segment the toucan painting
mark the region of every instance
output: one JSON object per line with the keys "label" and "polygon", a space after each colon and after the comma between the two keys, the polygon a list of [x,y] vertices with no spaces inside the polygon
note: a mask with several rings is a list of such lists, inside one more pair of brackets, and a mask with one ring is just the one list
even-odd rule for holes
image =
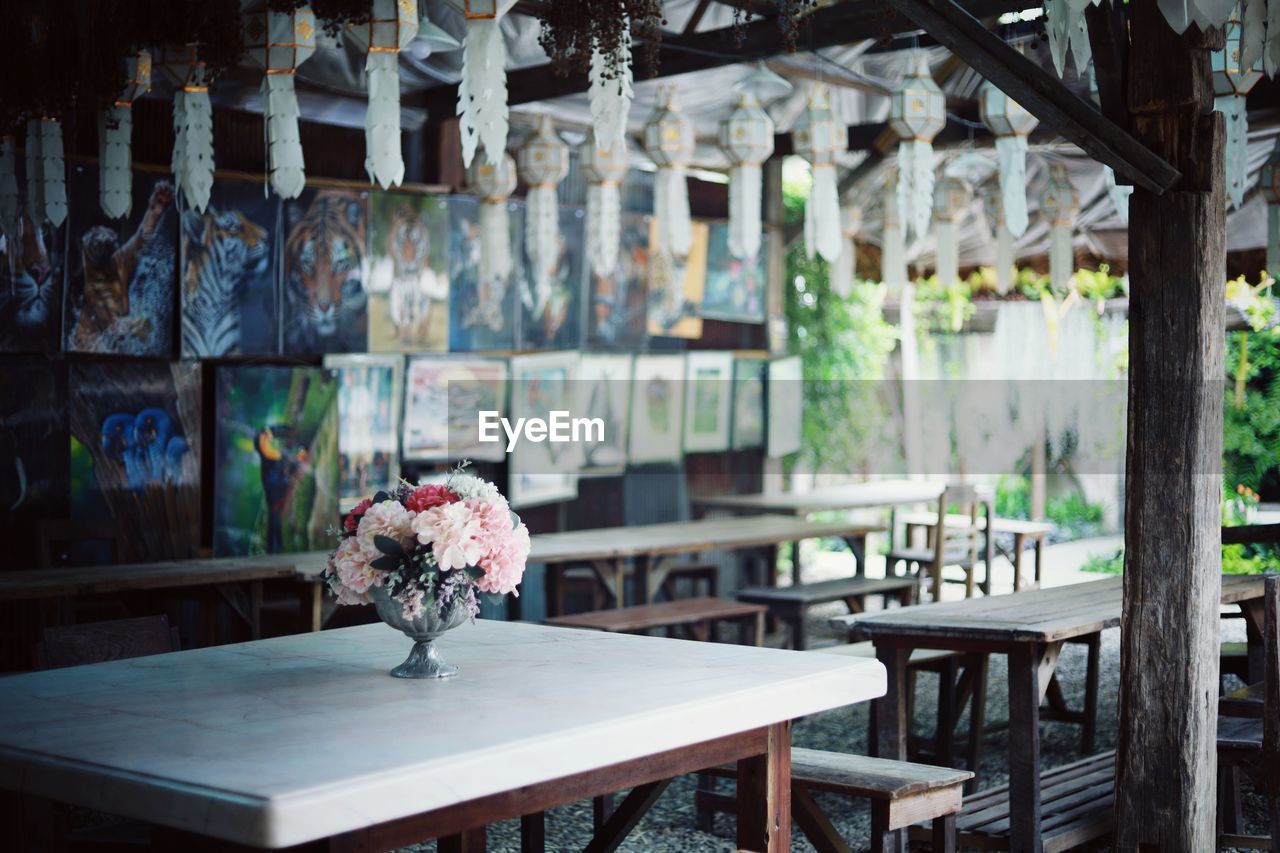
{"label": "toucan painting", "polygon": [[299,440],[296,432],[291,426],[276,424],[262,429],[255,438],[255,448],[259,456],[261,480],[268,512],[267,535],[267,553],[281,553],[284,549],[284,520],[286,512],[291,508],[293,497],[301,478],[309,470],[309,456],[307,448]]}

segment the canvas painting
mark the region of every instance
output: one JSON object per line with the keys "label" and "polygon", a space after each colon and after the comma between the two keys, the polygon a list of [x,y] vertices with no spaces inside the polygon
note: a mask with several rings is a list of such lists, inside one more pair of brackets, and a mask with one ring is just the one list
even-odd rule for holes
{"label": "canvas painting", "polygon": [[523,252],[524,230],[523,203],[514,200],[507,203],[512,271],[510,277],[482,280],[480,276],[481,239],[480,234],[480,203],[470,196],[454,196],[449,199],[449,278],[452,297],[450,301],[449,349],[458,352],[511,350],[516,349],[517,293],[523,291],[525,271]]}
{"label": "canvas painting", "polygon": [[522,349],[566,349],[579,347],[581,340],[582,291],[585,285],[585,214],[581,208],[561,207],[560,212],[560,252],[558,262],[545,285],[539,285],[526,249],[526,273],[520,295],[521,307],[520,345]]}
{"label": "canvas painting", "polygon": [[728,450],[730,442],[730,428],[733,355],[727,352],[690,352],[687,356],[685,384],[684,452],[706,452]]}
{"label": "canvas painting", "polygon": [[12,240],[0,234],[0,352],[54,352],[61,347],[63,278],[66,247],[67,223],[56,229],[47,220],[35,224],[25,204],[24,158],[17,157],[17,180],[22,196],[17,214],[17,229]]}
{"label": "canvas painting", "polygon": [[368,193],[349,190],[307,188],[298,198],[283,202],[284,237],[281,288],[284,355],[312,355],[366,351],[368,341],[367,246],[368,222]]}
{"label": "canvas painting", "polygon": [[622,215],[618,264],[613,275],[604,277],[591,271],[589,277],[590,291],[589,298],[587,340],[591,346],[605,348],[635,348],[644,341],[646,330],[646,298],[649,273],[649,215],[626,213]]}
{"label": "canvas painting", "polygon": [[68,164],[68,185],[70,238],[67,262],[67,294],[64,328],[67,351],[168,358],[173,352],[173,313],[178,251],[178,219],[173,186],[168,177],[135,169],[131,214],[119,220],[109,220],[102,211],[99,200],[99,180],[96,167],[82,164]]}
{"label": "canvas painting", "polygon": [[[561,442],[553,441],[549,435],[546,440],[536,441],[527,437],[517,442],[509,456],[509,486],[508,497],[513,509],[574,499],[577,495],[579,470],[582,463],[582,440]],[[538,418],[550,423],[551,412],[574,412],[574,386],[578,357],[573,351],[519,356],[511,360],[511,420]]]}
{"label": "canvas painting", "polygon": [[328,531],[338,523],[338,384],[331,371],[316,367],[228,366],[217,369],[213,534],[215,556],[253,555],[329,549],[333,543]]}
{"label": "canvas painting", "polygon": [[635,358],[633,373],[629,444],[629,461],[633,464],[680,461],[681,455],[684,403],[685,356],[681,354],[666,355],[640,355]]}
{"label": "canvas painting", "polygon": [[801,357],[795,356],[770,361],[767,370],[767,427],[766,450],[769,457],[781,457],[800,450],[802,445],[803,374]]}
{"label": "canvas painting", "polygon": [[723,222],[713,222],[708,225],[707,263],[706,282],[701,314],[705,318],[750,323],[763,323],[765,318],[765,296],[767,280],[768,233],[763,235],[757,258],[744,260],[734,257],[729,250],[728,225]]}
{"label": "canvas painting", "polygon": [[764,416],[764,375],[766,360],[762,358],[736,358],[734,364],[732,433],[731,448],[736,450],[763,446],[765,429]]}
{"label": "canvas painting", "polygon": [[0,383],[0,503],[5,509],[0,514],[0,530],[7,544],[5,563],[14,568],[37,568],[41,565],[40,544],[35,532],[41,520],[69,518],[68,441],[68,390],[67,365],[63,362],[35,358],[11,360],[5,365],[5,381]]}
{"label": "canvas painting", "polygon": [[657,241],[657,222],[651,222],[650,237],[647,326],[649,335],[693,339],[701,337],[702,331],[701,307],[706,281],[708,230],[706,223],[695,221],[692,225],[692,244],[688,256],[682,259],[655,248]]}
{"label": "canvas painting", "polygon": [[70,374],[70,471],[72,520],[79,522],[109,522],[115,533],[115,553],[121,562],[146,562],[197,557],[201,531],[201,376],[199,363],[191,361],[169,363],[122,361],[102,363],[73,362]]}
{"label": "canvas painting", "polygon": [[280,199],[273,193],[265,197],[262,183],[221,179],[214,182],[209,206],[203,214],[187,208],[181,212],[181,350],[184,358],[206,358],[236,355],[253,356],[275,355],[279,349],[278,310],[275,285],[280,211]]}
{"label": "canvas painting", "polygon": [[368,281],[368,349],[374,352],[447,351],[449,342],[449,203],[445,197],[409,193],[373,191],[369,205],[370,259]]}
{"label": "canvas painting", "polygon": [[395,487],[400,481],[399,448],[404,360],[402,356],[382,355],[330,355],[325,358],[324,365],[335,373],[338,384],[338,500],[342,512],[378,491]]}
{"label": "canvas painting", "polygon": [[579,360],[576,379],[574,383],[576,403],[572,410],[575,416],[600,419],[604,426],[601,439],[584,442],[581,475],[594,476],[624,473],[626,467],[631,389],[632,356],[619,354],[583,354]]}
{"label": "canvas painting", "polygon": [[418,462],[500,461],[505,458],[504,443],[483,444],[478,441],[479,411],[506,411],[507,367],[503,360],[442,356],[423,356],[409,358],[406,376],[402,451],[404,460]]}

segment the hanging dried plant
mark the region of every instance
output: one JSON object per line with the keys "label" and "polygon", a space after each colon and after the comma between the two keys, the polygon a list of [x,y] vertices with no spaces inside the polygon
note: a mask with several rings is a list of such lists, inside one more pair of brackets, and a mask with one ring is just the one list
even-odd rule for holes
{"label": "hanging dried plant", "polygon": [[[786,52],[792,53],[796,51],[801,19],[812,8],[817,6],[817,0],[778,0],[776,18]],[[735,47],[741,48],[745,42],[748,24],[752,14],[747,6],[734,6],[731,32]]]}
{"label": "hanging dried plant", "polygon": [[[562,76],[572,73],[586,73],[590,66],[592,53],[597,50],[605,57],[617,57],[629,24],[637,38],[642,67],[655,68],[664,20],[661,0],[558,0],[546,5],[538,41],[550,59],[555,73]],[[606,68],[607,77],[616,77],[619,69],[609,64]]]}

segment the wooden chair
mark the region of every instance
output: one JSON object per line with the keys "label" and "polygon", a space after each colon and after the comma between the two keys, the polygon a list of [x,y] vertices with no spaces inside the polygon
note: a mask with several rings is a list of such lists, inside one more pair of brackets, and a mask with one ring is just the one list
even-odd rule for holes
{"label": "wooden chair", "polygon": [[[1218,734],[1220,847],[1243,847],[1255,849],[1276,849],[1280,840],[1280,577],[1268,576],[1265,582],[1264,609],[1264,681],[1227,696],[1221,701]],[[1241,814],[1238,783],[1241,770],[1251,773],[1264,790],[1269,812],[1271,838],[1241,835]],[[1248,716],[1227,716],[1230,712]]]}
{"label": "wooden chair", "polygon": [[[933,600],[940,600],[944,567],[955,566],[964,570],[965,597],[973,597],[975,585],[975,573],[979,558],[981,538],[990,521],[989,516],[982,524],[980,512],[983,505],[974,486],[965,484],[947,485],[939,500],[937,516],[938,522],[931,530],[929,542],[922,547],[908,541],[905,546],[892,549],[886,556],[886,569],[896,575],[899,564],[906,564],[909,573],[913,573],[919,586],[927,579],[931,582]],[[956,527],[948,526],[948,508],[958,504],[966,522]],[[923,601],[922,591],[917,597]]]}
{"label": "wooden chair", "polygon": [[52,669],[146,656],[180,650],[177,628],[169,626],[167,616],[159,615],[77,625],[47,627],[42,630],[42,639],[37,642],[34,658],[39,669]]}

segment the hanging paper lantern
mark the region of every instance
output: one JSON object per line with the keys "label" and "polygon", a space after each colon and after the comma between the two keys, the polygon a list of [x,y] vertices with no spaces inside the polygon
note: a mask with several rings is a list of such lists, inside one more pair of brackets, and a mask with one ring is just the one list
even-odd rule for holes
{"label": "hanging paper lantern", "polygon": [[11,259],[13,255],[13,246],[19,235],[19,214],[20,200],[16,174],[15,143],[12,136],[0,137],[0,235],[6,239],[6,252]]}
{"label": "hanging paper lantern", "polygon": [[141,50],[126,60],[126,83],[112,105],[101,110],[99,116],[99,163],[100,205],[104,214],[113,219],[127,216],[131,210],[132,197],[131,150],[132,110],[133,102],[151,89],[152,59],[149,51]]}
{"label": "hanging paper lantern", "polygon": [[1071,183],[1063,166],[1057,164],[1051,168],[1049,181],[1041,197],[1041,211],[1050,224],[1050,277],[1053,288],[1061,292],[1066,289],[1074,270],[1074,257],[1072,245],[1072,232],[1076,216],[1080,208],[1079,194]]}
{"label": "hanging paper lantern", "polygon": [[836,173],[836,159],[847,151],[848,130],[836,117],[830,108],[828,88],[819,82],[813,88],[806,109],[801,113],[792,130],[793,141],[796,153],[807,160],[811,166],[812,184],[805,212],[804,234],[808,256],[812,258],[816,253],[833,263],[841,254],[840,210]]}
{"label": "hanging paper lantern", "polygon": [[791,94],[794,88],[788,80],[769,69],[761,59],[755,68],[733,85],[733,89],[736,93],[753,95],[761,105],[768,105]]}
{"label": "hanging paper lantern", "polygon": [[633,74],[631,64],[631,42],[629,18],[624,14],[623,34],[613,55],[606,55],[597,49],[593,50],[590,67],[588,96],[596,148],[604,152],[612,152],[617,146],[625,147],[625,137],[633,96]]}
{"label": "hanging paper lantern", "polygon": [[470,166],[478,149],[483,147],[486,159],[496,164],[505,154],[509,126],[506,66],[507,52],[501,29],[501,19],[505,11],[504,5],[495,0],[467,0],[464,7],[466,26],[463,48],[463,64],[457,104],[464,165]]}
{"label": "hanging paper lantern", "polygon": [[1262,69],[1254,65],[1245,65],[1242,61],[1242,25],[1237,15],[1233,13],[1225,26],[1225,48],[1211,53],[1215,101],[1215,109],[1223,113],[1226,120],[1225,166],[1228,196],[1231,206],[1239,208],[1243,201],[1247,171],[1247,145],[1248,119],[1246,107],[1246,96],[1263,76]]}
{"label": "hanging paper lantern", "polygon": [[899,171],[898,188],[899,209],[906,227],[910,228],[918,238],[923,236],[928,229],[933,198],[934,170],[934,154],[931,142],[945,124],[945,98],[940,87],[931,77],[927,59],[921,55],[915,71],[907,76],[891,95],[889,125],[899,137],[898,162]]}
{"label": "hanging paper lantern", "polygon": [[831,276],[831,285],[836,294],[843,299],[847,299],[852,292],[855,275],[856,247],[854,241],[861,228],[862,222],[862,208],[852,205],[844,205],[841,210],[841,233],[844,244],[839,257],[834,265]]}
{"label": "hanging paper lantern", "polygon": [[416,36],[418,25],[418,0],[372,0],[371,18],[368,22],[350,26],[350,32],[355,41],[367,51],[366,70],[368,93],[365,124],[366,136],[365,168],[371,180],[385,189],[403,182],[404,166],[401,151],[399,54]]}
{"label": "hanging paper lantern", "polygon": [[208,90],[209,76],[206,64],[198,58],[197,45],[188,45],[166,56],[165,67],[179,82],[174,94],[174,124],[175,140],[172,162],[172,171],[181,194],[191,208],[202,213],[207,207],[214,179],[213,121],[212,108]]}
{"label": "hanging paper lantern", "polygon": [[996,180],[988,182],[983,192],[983,207],[995,241],[995,259],[996,291],[1002,295],[1007,293],[1012,289],[1014,270],[1014,237],[1007,225],[1004,209],[1004,195],[1001,183]]}
{"label": "hanging paper lantern", "polygon": [[719,145],[730,161],[728,248],[733,257],[752,260],[758,256],[761,236],[762,184],[761,164],[772,155],[774,148],[774,123],[753,94],[743,93],[735,109],[719,126]]}
{"label": "hanging paper lantern", "polygon": [[37,227],[46,219],[56,228],[65,221],[67,214],[64,153],[61,127],[58,120],[50,117],[29,120],[27,127],[26,151],[27,184],[28,190],[27,201],[32,223]]}
{"label": "hanging paper lantern", "polygon": [[496,165],[484,158],[474,161],[468,171],[468,184],[480,200],[479,220],[481,244],[479,271],[481,280],[491,282],[497,280],[505,281],[510,277],[512,266],[508,212],[508,198],[517,186],[517,169],[514,159],[509,155],[505,155]]}
{"label": "hanging paper lantern", "polygon": [[666,88],[661,95],[658,107],[643,129],[644,149],[657,167],[655,183],[655,215],[660,249],[682,258],[688,255],[692,240],[692,226],[689,208],[685,169],[694,152],[695,140],[693,125],[676,109],[674,88]]}
{"label": "hanging paper lantern", "polygon": [[1280,276],[1280,139],[1278,139],[1260,172],[1258,183],[1260,191],[1267,203],[1267,272],[1273,277]]}
{"label": "hanging paper lantern", "polygon": [[945,174],[936,184],[933,213],[935,221],[937,273],[939,281],[946,286],[953,283],[959,278],[958,241],[956,230],[956,219],[968,204],[970,199],[969,187],[959,178]]}
{"label": "hanging paper lantern", "polygon": [[305,166],[298,125],[299,110],[294,85],[294,76],[298,67],[313,55],[316,45],[316,24],[314,15],[309,7],[301,6],[290,12],[266,12],[249,15],[245,21],[247,56],[265,70],[262,89],[264,121],[268,148],[268,169],[272,185],[280,196],[287,199],[297,197],[305,186]]}
{"label": "hanging paper lantern", "polygon": [[883,197],[883,226],[881,264],[881,279],[884,284],[894,287],[908,284],[905,250],[905,236],[899,208],[898,196],[899,169],[895,166],[888,166],[885,171],[885,185]]}
{"label": "hanging paper lantern", "polygon": [[994,136],[998,159],[999,186],[1004,194],[1002,212],[1011,235],[1022,236],[1028,224],[1026,201],[1026,158],[1029,134],[1040,123],[1037,118],[999,89],[989,82],[981,88],[979,104],[981,120]]}
{"label": "hanging paper lantern", "polygon": [[587,191],[586,232],[587,254],[593,271],[600,276],[609,276],[615,271],[619,252],[621,227],[620,185],[627,175],[629,168],[629,157],[625,144],[615,144],[609,149],[600,148],[594,131],[589,134],[579,149],[579,161],[581,170],[588,183]]}
{"label": "hanging paper lantern", "polygon": [[569,147],[556,135],[551,115],[542,115],[537,127],[521,146],[516,157],[519,175],[529,187],[526,197],[526,252],[533,267],[535,313],[539,313],[551,296],[551,285],[559,260],[560,243],[557,186],[569,172]]}

